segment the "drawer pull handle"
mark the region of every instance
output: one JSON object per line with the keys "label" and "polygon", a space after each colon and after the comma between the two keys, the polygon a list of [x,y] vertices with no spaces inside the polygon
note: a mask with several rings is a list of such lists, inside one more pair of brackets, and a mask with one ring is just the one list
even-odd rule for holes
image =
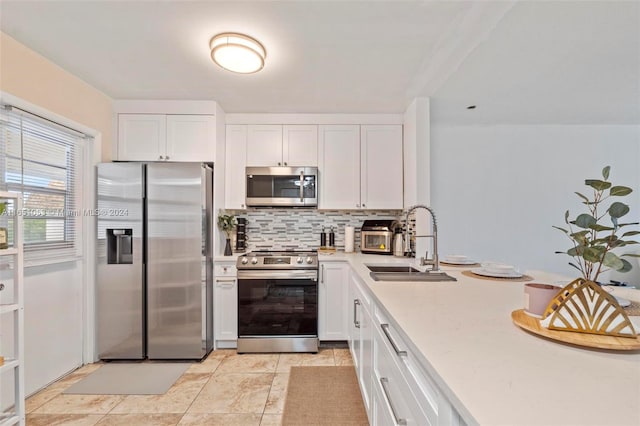
{"label": "drawer pull handle", "polygon": [[388,378],[383,377],[379,379],[379,380],[383,390],[385,397],[394,417],[395,421],[397,425],[407,425],[407,419],[399,418],[397,414],[394,406],[392,403],[387,387],[388,382],[389,382]]}
{"label": "drawer pull handle", "polygon": [[217,279],[215,280],[219,287],[224,288],[231,288],[234,286],[235,282],[235,280],[225,280]]}
{"label": "drawer pull handle", "polygon": [[399,348],[393,339],[388,329],[389,329],[389,324],[381,324],[381,328],[387,338],[398,356],[407,356],[407,351],[401,350]]}
{"label": "drawer pull handle", "polygon": [[354,325],[356,328],[360,328],[360,321],[357,320],[357,306],[361,304],[360,303],[359,299],[354,299],[353,303],[354,305],[354,317],[353,319]]}

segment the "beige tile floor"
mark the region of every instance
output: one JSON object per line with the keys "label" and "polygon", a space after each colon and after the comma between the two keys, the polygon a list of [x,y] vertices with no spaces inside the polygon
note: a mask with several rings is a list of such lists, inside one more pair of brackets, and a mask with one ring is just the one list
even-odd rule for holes
{"label": "beige tile floor", "polygon": [[124,425],[128,426],[149,425],[157,426],[182,425],[280,425],[291,366],[353,365],[348,349],[329,348],[320,350],[319,354],[247,354],[239,355],[233,350],[220,350],[212,352],[203,362],[193,364],[164,395],[67,395],[61,393],[68,387],[102,366],[101,363],[86,365],[27,399],[27,425],[39,426],[66,425]]}

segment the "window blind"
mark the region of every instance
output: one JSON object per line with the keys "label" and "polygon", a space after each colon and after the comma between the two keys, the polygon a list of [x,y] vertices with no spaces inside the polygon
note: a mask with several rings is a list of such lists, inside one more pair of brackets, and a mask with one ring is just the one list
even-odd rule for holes
{"label": "window blind", "polygon": [[[82,222],[82,212],[80,202],[82,191],[82,170],[84,135],[38,117],[12,108],[0,111],[0,170],[2,177],[2,184],[6,190],[23,193],[23,210],[13,213],[23,215],[24,245],[27,260],[36,260],[41,258],[56,259],[75,258],[81,254],[81,242],[78,236]],[[8,223],[11,228],[13,220]]]}

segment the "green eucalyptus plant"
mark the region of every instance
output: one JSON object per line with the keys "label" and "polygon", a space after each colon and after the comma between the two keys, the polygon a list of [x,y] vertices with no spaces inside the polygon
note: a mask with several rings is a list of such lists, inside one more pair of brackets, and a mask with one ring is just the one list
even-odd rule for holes
{"label": "green eucalyptus plant", "polygon": [[[602,171],[602,179],[586,179],[584,184],[592,189],[592,199],[576,191],[589,213],[582,213],[573,220],[569,219],[569,210],[565,214],[565,219],[568,229],[554,226],[565,234],[573,242],[573,247],[565,251],[557,251],[558,254],[566,254],[574,258],[575,262],[568,262],[571,266],[579,270],[585,280],[596,281],[600,273],[612,269],[621,272],[629,272],[632,268],[632,264],[621,256],[640,257],[640,254],[625,253],[618,257],[612,250],[639,243],[637,241],[625,240],[625,238],[640,234],[640,231],[629,230],[618,236],[620,229],[639,224],[636,222],[621,223],[620,219],[630,212],[629,206],[619,201],[614,201],[605,210],[602,204],[612,197],[623,197],[628,195],[632,192],[631,188],[624,186],[614,186],[609,180],[610,166],[606,166]],[[609,218],[611,225],[601,224],[605,218]],[[574,226],[579,229],[574,232]]]}
{"label": "green eucalyptus plant", "polygon": [[226,233],[227,239],[231,239],[231,234],[237,223],[234,215],[226,215],[221,213],[218,215],[217,224],[219,229]]}

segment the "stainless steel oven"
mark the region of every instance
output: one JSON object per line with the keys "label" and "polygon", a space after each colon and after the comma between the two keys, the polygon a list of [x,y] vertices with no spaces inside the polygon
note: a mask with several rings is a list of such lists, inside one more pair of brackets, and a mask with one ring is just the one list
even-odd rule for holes
{"label": "stainless steel oven", "polygon": [[308,252],[253,252],[239,257],[237,265],[238,271],[238,338],[237,349],[239,353],[256,352],[318,352],[318,266],[316,253]]}
{"label": "stainless steel oven", "polygon": [[314,167],[246,167],[246,206],[299,207],[313,207],[318,205],[318,192],[317,188],[318,176],[318,169]]}

